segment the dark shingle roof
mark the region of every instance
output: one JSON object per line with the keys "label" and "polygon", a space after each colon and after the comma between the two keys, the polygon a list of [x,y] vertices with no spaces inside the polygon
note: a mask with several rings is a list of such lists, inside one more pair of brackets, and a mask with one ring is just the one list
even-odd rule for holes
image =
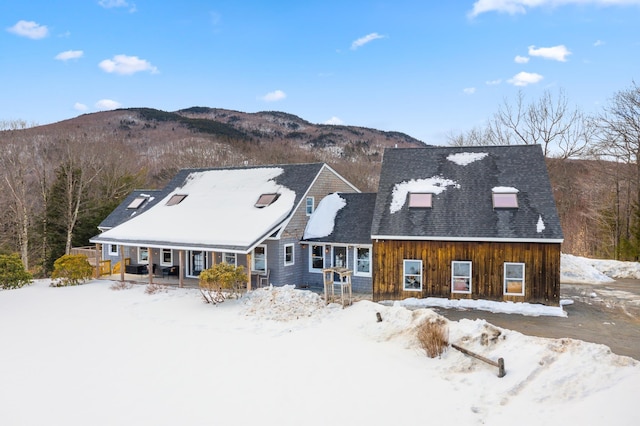
{"label": "dark shingle roof", "polygon": [[371,224],[376,197],[376,193],[339,193],[340,197],[345,200],[346,205],[337,212],[332,233],[326,237],[309,239],[307,241],[313,241],[333,243],[356,244],[371,244]]}
{"label": "dark shingle roof", "polygon": [[[118,206],[99,224],[98,228],[102,230],[110,229],[138,215],[147,210],[154,205],[166,195],[164,190],[135,190],[127,196],[122,203]],[[129,209],[128,206],[138,197],[143,197],[148,199],[136,209]]]}
{"label": "dark shingle roof", "polygon": [[[511,146],[463,147],[439,147],[408,149],[387,149],[384,155],[371,231],[373,238],[385,236],[408,239],[501,240],[545,240],[560,241],[563,237],[542,151],[540,145],[517,145]],[[432,208],[410,209],[406,202],[393,214],[390,208],[395,186],[413,180],[426,179],[438,177],[454,182],[446,187],[441,193],[433,196]],[[493,187],[513,187],[519,191],[517,195],[519,205],[518,209],[493,209],[492,192]],[[469,155],[487,154],[482,158],[465,165],[446,159],[453,154]],[[538,224],[541,217],[544,229],[538,232]]]}

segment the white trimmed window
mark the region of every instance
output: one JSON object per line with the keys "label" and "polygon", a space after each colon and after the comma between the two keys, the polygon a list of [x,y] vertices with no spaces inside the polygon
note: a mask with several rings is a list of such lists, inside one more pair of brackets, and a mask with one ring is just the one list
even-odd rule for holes
{"label": "white trimmed window", "polygon": [[162,266],[173,266],[173,253],[171,249],[168,249],[164,248],[162,249],[161,250],[161,260],[160,262]]}
{"label": "white trimmed window", "polygon": [[354,274],[358,276],[371,276],[371,247],[355,247],[354,252],[355,260],[354,258],[355,269]]}
{"label": "white trimmed window", "polygon": [[422,271],[422,260],[409,260],[405,259],[403,262],[403,289],[406,291],[422,291],[422,284],[423,280]]}
{"label": "white trimmed window", "polygon": [[266,249],[267,251],[266,245],[260,245],[255,247],[253,251],[252,262],[252,271],[263,272],[261,273],[266,273],[267,265],[267,256]]}
{"label": "white trimmed window", "polygon": [[309,268],[310,272],[322,272],[322,269],[324,269],[324,255],[325,249],[324,245],[310,245],[310,249],[309,254],[310,254],[309,261]]}
{"label": "white trimmed window", "polygon": [[284,247],[284,265],[287,266],[294,265],[295,261],[294,250],[294,244],[286,244]]}
{"label": "white trimmed window", "polygon": [[525,292],[525,263],[514,263],[504,262],[504,294],[509,295],[524,296]]}
{"label": "white trimmed window", "polygon": [[119,251],[118,249],[118,245],[116,244],[110,244],[109,247],[109,254],[112,255],[118,255]]}
{"label": "white trimmed window", "polygon": [[472,290],[472,262],[468,261],[452,261],[452,274],[451,289],[452,293],[456,293],[471,294]]}
{"label": "white trimmed window", "polygon": [[140,247],[138,250],[138,264],[148,264],[149,262],[149,252],[148,248],[144,247]]}
{"label": "white trimmed window", "polygon": [[225,263],[232,265],[237,266],[237,258],[236,253],[235,253],[226,252],[222,253],[222,262]]}
{"label": "white trimmed window", "polygon": [[306,200],[306,215],[309,216],[314,212],[314,197],[307,197]]}

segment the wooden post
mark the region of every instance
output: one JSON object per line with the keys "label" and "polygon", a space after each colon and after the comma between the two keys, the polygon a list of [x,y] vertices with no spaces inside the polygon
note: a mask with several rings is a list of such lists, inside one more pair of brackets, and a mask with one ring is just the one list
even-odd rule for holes
{"label": "wooden post", "polygon": [[147,247],[148,253],[148,262],[147,266],[149,278],[149,285],[153,285],[153,256],[152,249],[151,247]]}
{"label": "wooden post", "polygon": [[123,284],[124,283],[125,273],[125,263],[124,250],[124,246],[120,244],[119,248],[120,254],[120,280]]}
{"label": "wooden post", "polygon": [[100,252],[101,244],[97,243],[95,247],[95,275],[96,279],[100,279],[100,263],[101,259]]}
{"label": "wooden post", "polygon": [[498,376],[500,379],[506,375],[504,363],[504,359],[499,357],[498,362],[494,361],[454,344],[451,344],[452,347],[466,355],[473,357],[496,367],[499,369]]}
{"label": "wooden post", "polygon": [[180,250],[178,251],[179,263],[179,268],[178,272],[179,282],[179,286],[181,289],[184,285],[183,277],[185,272],[184,269],[184,250]]}
{"label": "wooden post", "polygon": [[251,280],[252,276],[251,272],[251,254],[247,253],[246,257],[247,261],[247,279],[248,277],[247,286],[247,291],[251,291],[252,287],[252,283]]}

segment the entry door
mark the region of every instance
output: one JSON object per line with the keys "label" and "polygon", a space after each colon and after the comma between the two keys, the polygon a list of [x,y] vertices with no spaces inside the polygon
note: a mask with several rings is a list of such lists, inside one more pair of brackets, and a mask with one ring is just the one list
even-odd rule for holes
{"label": "entry door", "polygon": [[188,256],[189,260],[188,264],[189,268],[188,275],[194,277],[198,276],[203,270],[207,269],[207,256],[205,251],[190,251]]}
{"label": "entry door", "polygon": [[[332,246],[332,266],[338,268],[348,268],[347,259],[347,246]],[[339,283],[339,275],[334,273],[334,281]]]}

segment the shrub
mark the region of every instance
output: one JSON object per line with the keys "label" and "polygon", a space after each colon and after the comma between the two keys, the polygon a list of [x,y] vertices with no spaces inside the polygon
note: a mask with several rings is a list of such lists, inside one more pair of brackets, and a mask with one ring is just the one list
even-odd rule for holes
{"label": "shrub", "polygon": [[449,334],[446,320],[439,318],[435,319],[427,319],[417,327],[417,337],[421,347],[430,358],[440,357],[448,347],[449,343],[448,340]]}
{"label": "shrub", "polygon": [[225,263],[220,263],[212,267],[201,272],[199,276],[199,286],[205,302],[215,304],[223,302],[226,298],[226,294],[236,295],[241,295],[247,280],[247,276],[243,266],[236,266]]}
{"label": "shrub", "polygon": [[130,289],[134,286],[130,282],[122,281],[115,281],[110,287],[110,289],[115,291],[119,290],[123,290]]}
{"label": "shrub", "polygon": [[168,288],[168,287],[163,285],[152,283],[154,284],[148,284],[145,289],[145,294],[151,295],[162,292],[167,292]]}
{"label": "shrub", "polygon": [[85,282],[93,276],[94,269],[88,262],[87,256],[83,255],[63,255],[54,262],[54,269],[51,276],[53,280],[51,286],[57,287],[74,285],[78,285]]}
{"label": "shrub", "polygon": [[22,287],[32,282],[32,277],[30,273],[26,271],[19,255],[13,254],[6,255],[4,254],[0,254],[0,289],[14,289]]}

